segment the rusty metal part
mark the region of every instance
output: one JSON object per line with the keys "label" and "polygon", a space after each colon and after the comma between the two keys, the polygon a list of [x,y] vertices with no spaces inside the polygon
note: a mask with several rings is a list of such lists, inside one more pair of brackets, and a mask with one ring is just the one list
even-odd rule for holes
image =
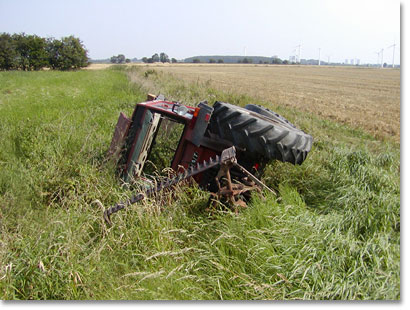
{"label": "rusty metal part", "polygon": [[131,121],[129,118],[127,118],[125,114],[121,112],[119,116],[115,130],[110,147],[108,153],[108,157],[116,158],[121,150],[120,149],[123,144],[127,132]]}
{"label": "rusty metal part", "polygon": [[[267,186],[260,181],[254,176],[244,168],[238,164],[236,159],[235,154],[230,153],[232,148],[223,151],[221,156],[222,158],[226,157],[226,159],[221,161],[221,166],[219,171],[215,179],[218,189],[218,193],[212,193],[210,194],[219,201],[226,201],[234,207],[236,212],[238,211],[238,207],[247,207],[246,202],[241,199],[240,196],[250,191],[256,190],[260,192],[260,187],[267,188]],[[251,180],[245,179],[242,181],[247,184],[238,183],[240,184],[234,183],[232,181],[230,170],[232,167],[236,167],[243,173]],[[222,180],[224,180],[226,185],[221,187]],[[270,192],[274,192],[273,191],[268,188]]]}
{"label": "rusty metal part", "polygon": [[235,162],[234,165],[236,167],[243,173],[247,175],[251,180],[261,187],[267,190],[276,196],[276,193],[267,186],[262,182],[258,179],[252,174],[239,164]]}
{"label": "rusty metal part", "polygon": [[[220,169],[215,179],[218,187],[218,192],[211,194],[219,200],[224,199],[235,206],[246,207],[246,203],[238,197],[243,194],[252,190],[256,190],[260,191],[260,187],[266,188],[273,193],[270,189],[244,168],[237,163],[235,147],[231,147],[222,151],[221,156],[216,155],[215,158],[212,158],[208,161],[204,161],[202,164],[198,163],[193,167],[189,168],[183,172],[178,174],[173,178],[164,180],[156,185],[148,187],[144,192],[139,193],[127,200],[105,210],[104,214],[104,218],[107,223],[111,224],[110,216],[115,213],[133,204],[162,190],[172,186],[195,175],[203,172],[220,164]],[[244,179],[244,184],[234,184],[231,179],[230,170],[233,166],[238,167],[250,180]],[[226,185],[221,187],[222,178],[226,181]]]}
{"label": "rusty metal part", "polygon": [[174,185],[193,176],[211,168],[221,164],[224,161],[229,162],[233,160],[236,160],[235,155],[235,151],[234,146],[222,152],[221,156],[216,155],[215,158],[211,158],[209,161],[205,161],[201,164],[197,162],[196,166],[190,168],[181,173],[177,174],[177,176],[159,183],[155,186],[148,187],[144,192],[137,194],[131,198],[123,202],[121,202],[112,207],[104,211],[104,218],[107,223],[111,224],[110,216],[115,213],[143,199],[152,195],[157,192]]}
{"label": "rusty metal part", "polygon": [[158,97],[156,95],[148,93],[147,96],[147,101],[152,101],[156,99]]}

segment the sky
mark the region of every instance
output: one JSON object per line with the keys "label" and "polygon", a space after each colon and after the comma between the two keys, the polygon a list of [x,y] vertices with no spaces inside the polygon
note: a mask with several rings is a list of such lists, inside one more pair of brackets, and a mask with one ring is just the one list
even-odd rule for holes
{"label": "sky", "polygon": [[175,0],[169,1],[109,0],[0,0],[0,32],[34,34],[45,37],[59,38],[72,35],[80,38],[89,52],[89,57],[93,59],[104,59],[114,55],[123,54],[128,58],[150,57],[155,53],[165,52],[171,58],[181,59],[192,56],[209,55],[277,56],[282,59],[287,59],[299,51],[295,46],[301,45],[301,59],[319,59],[319,49],[321,61],[343,62],[347,59],[360,59],[360,63],[378,63],[378,52],[383,49],[383,62],[391,63],[393,59],[393,48],[387,48],[396,43],[394,59],[396,65],[400,62],[400,15],[401,3],[397,0],[220,0]]}

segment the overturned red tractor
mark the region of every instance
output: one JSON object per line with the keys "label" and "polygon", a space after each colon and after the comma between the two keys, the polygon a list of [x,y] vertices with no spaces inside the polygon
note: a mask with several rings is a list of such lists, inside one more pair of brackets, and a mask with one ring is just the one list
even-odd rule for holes
{"label": "overturned red tractor", "polygon": [[124,181],[131,184],[143,178],[145,165],[156,143],[156,138],[161,128],[161,122],[166,121],[175,122],[183,126],[170,166],[176,174],[159,182],[152,182],[144,190],[133,197],[106,210],[104,216],[108,223],[112,214],[154,193],[171,186],[183,180],[194,179],[200,187],[211,192],[216,199],[224,198],[229,202],[238,205],[244,205],[243,197],[247,196],[252,189],[266,187],[259,179],[263,174],[264,167],[273,159],[294,164],[302,164],[311,148],[313,139],[282,116],[261,106],[250,104],[242,108],[228,103],[216,101],[212,107],[205,102],[200,102],[197,107],[190,107],[174,101],[168,101],[162,96],[148,95],[148,101],[136,104],[132,117],[128,118],[121,112],[114,134],[109,153],[118,160],[119,173]]}

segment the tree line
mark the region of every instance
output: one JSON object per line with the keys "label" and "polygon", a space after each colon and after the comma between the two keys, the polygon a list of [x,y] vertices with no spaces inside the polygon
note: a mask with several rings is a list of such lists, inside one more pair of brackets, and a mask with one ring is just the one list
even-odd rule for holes
{"label": "tree line", "polygon": [[123,54],[120,54],[116,56],[113,56],[110,58],[110,62],[113,63],[117,64],[130,63],[131,61],[130,59],[125,57]]}
{"label": "tree line", "polygon": [[177,63],[177,60],[174,58],[169,59],[169,56],[165,53],[163,52],[158,55],[158,53],[156,53],[149,58],[147,57],[143,57],[142,60],[145,63],[151,63],[160,62],[164,63],[168,62]]}
{"label": "tree line", "polygon": [[289,64],[288,60],[283,60],[275,56],[271,57],[259,56],[246,57],[240,56],[227,56],[217,55],[215,56],[197,56],[186,58],[183,62],[190,63],[217,63],[221,64],[226,63],[231,63],[252,64]]}
{"label": "tree line", "polygon": [[64,37],[60,40],[53,38],[44,38],[36,35],[16,34],[0,33],[0,70],[22,70],[26,71],[39,70],[43,68],[48,68],[56,70],[73,70],[88,66],[89,63],[88,52],[80,39],[73,36]]}

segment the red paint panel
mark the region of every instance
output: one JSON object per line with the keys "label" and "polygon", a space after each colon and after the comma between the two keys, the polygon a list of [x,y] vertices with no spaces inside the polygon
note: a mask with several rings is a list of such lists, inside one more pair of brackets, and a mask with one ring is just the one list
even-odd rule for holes
{"label": "red paint panel", "polygon": [[132,121],[128,118],[126,116],[122,111],[119,116],[113,137],[111,143],[108,153],[109,158],[110,157],[117,157],[124,143],[125,137],[131,122]]}

